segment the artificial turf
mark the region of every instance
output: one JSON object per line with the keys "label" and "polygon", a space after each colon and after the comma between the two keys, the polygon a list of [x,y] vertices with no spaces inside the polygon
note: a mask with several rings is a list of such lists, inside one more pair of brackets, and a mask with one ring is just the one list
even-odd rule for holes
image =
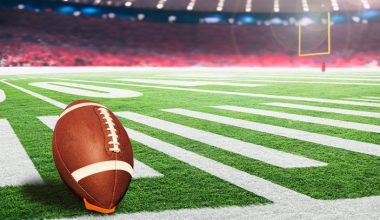
{"label": "artificial turf", "polygon": [[[68,82],[126,89],[141,92],[143,96],[131,98],[96,98],[65,94],[32,86],[30,82],[47,82],[62,81],[47,75],[34,76],[24,79],[5,77],[11,83],[67,104],[77,99],[91,99],[107,106],[113,111],[130,111],[165,120],[283,151],[328,163],[326,167],[286,169],[277,167],[192,140],[125,119],[121,119],[122,123],[128,127],[190,151],[217,161],[314,198],[327,200],[362,197],[380,195],[380,161],[378,157],[348,151],[303,141],[192,118],[161,111],[170,108],[182,108],[306,131],[376,144],[380,144],[380,134],[335,127],[215,109],[210,106],[223,105],[234,105],[304,115],[370,124],[380,125],[380,119],[268,106],[262,104],[269,102],[283,102],[366,111],[379,112],[379,108],[348,105],[342,105],[227,95],[130,86],[114,79],[129,77],[139,78],[138,74],[121,74],[99,74],[59,75],[60,79],[64,78]],[[89,214],[62,183],[55,169],[51,149],[51,141],[52,131],[35,117],[40,116],[59,115],[63,110],[0,82],[0,89],[5,91],[7,98],[0,106],[0,117],[8,120],[43,179],[44,185],[11,186],[0,188],[0,219],[15,218],[53,218],[75,216]],[[218,207],[236,205],[241,206],[272,202],[215,177],[207,173],[134,141],[133,147],[136,158],[164,175],[163,177],[137,179],[133,181],[127,195],[118,208],[118,213],[205,207]],[[174,86],[175,87],[289,96],[336,99],[369,96],[380,96],[380,91],[377,86],[327,85],[323,84],[264,83],[263,87],[207,86],[188,87]],[[95,82],[77,82],[70,79],[90,80]],[[156,77],[146,74],[139,77]],[[121,84],[103,84],[104,82]]]}

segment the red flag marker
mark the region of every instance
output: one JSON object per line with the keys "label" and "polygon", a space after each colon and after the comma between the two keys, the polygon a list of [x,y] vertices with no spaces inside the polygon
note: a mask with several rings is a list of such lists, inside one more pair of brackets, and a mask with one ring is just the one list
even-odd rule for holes
{"label": "red flag marker", "polygon": [[323,73],[324,71],[325,73],[326,67],[326,66],[325,62],[323,62],[321,68]]}

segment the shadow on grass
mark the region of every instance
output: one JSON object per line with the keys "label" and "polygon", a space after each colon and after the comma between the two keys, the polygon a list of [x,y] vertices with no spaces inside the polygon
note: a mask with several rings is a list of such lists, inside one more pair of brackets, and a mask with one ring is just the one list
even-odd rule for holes
{"label": "shadow on grass", "polygon": [[36,203],[40,205],[47,211],[57,213],[57,211],[62,212],[74,213],[78,213],[83,212],[84,208],[82,203],[74,195],[62,182],[58,181],[48,182],[42,185],[30,185],[33,183],[29,183],[29,185],[22,187],[22,192],[25,199],[32,203]]}

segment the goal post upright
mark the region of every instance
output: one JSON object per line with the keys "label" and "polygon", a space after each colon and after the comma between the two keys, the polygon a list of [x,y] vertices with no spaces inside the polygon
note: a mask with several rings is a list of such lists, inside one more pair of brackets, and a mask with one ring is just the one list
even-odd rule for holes
{"label": "goal post upright", "polygon": [[327,51],[323,52],[309,53],[302,53],[302,25],[300,21],[298,23],[299,28],[298,29],[298,54],[300,57],[311,56],[318,56],[327,55],[331,54],[331,16],[330,12],[327,12],[327,33],[328,37],[327,42]]}

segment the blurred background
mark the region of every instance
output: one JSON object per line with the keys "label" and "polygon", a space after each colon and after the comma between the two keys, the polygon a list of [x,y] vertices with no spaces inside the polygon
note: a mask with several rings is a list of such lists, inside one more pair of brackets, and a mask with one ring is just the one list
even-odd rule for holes
{"label": "blurred background", "polygon": [[[222,67],[226,66],[261,67],[318,67],[324,62],[333,67],[376,67],[380,65],[380,0],[189,0],[4,0],[0,0],[0,66],[153,66],[176,67],[201,66]],[[303,53],[326,52],[328,38],[331,37],[332,50],[330,55],[319,56],[299,57],[299,45]],[[328,35],[328,12],[331,13],[331,36]],[[301,34],[302,41],[298,42]]]}

